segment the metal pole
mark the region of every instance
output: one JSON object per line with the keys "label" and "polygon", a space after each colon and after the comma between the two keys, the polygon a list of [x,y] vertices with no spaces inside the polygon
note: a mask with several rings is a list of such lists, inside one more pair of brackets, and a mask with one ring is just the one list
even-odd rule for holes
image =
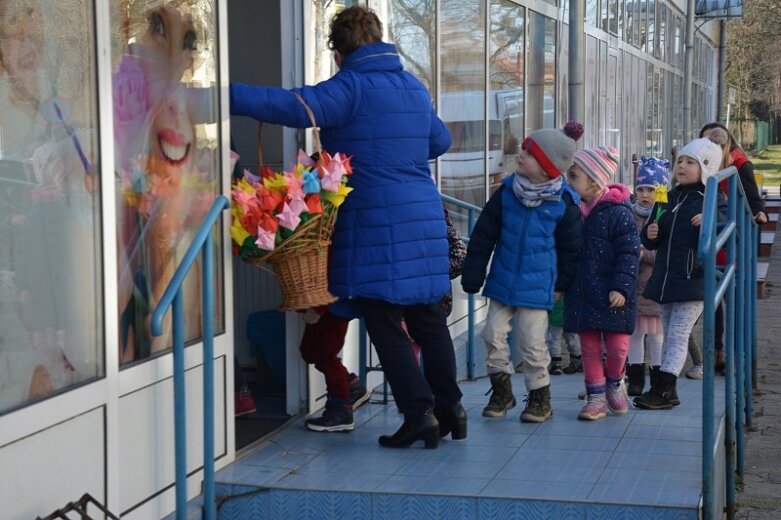
{"label": "metal pole", "polygon": [[186,456],[185,377],[184,364],[184,308],[182,291],[179,287],[173,300],[173,348],[174,382],[174,423],[175,445],[175,484],[176,506],[176,520],[183,520],[187,519],[187,483]]}
{"label": "metal pole", "polygon": [[[716,250],[716,232],[714,227],[710,241],[710,246],[705,253],[704,266],[705,289],[704,295],[703,336],[703,387],[702,402],[703,418],[701,454],[702,473],[703,513],[702,518],[710,520],[715,517],[713,512],[715,501],[713,472],[714,414],[714,380],[715,376],[714,363],[715,314],[716,276],[715,262]],[[714,204],[717,186],[715,179],[709,179],[706,189],[706,205]],[[711,218],[710,212],[703,210],[703,218]],[[712,196],[713,202],[708,198]]]}
{"label": "metal pole", "polygon": [[724,104],[726,84],[725,70],[726,62],[727,32],[727,21],[722,19],[719,23],[719,43],[718,66],[717,112],[717,121],[721,121],[724,109]]}
{"label": "metal pole", "polygon": [[568,101],[569,113],[569,118],[582,122],[585,118],[585,31],[584,25],[585,15],[585,0],[569,0],[569,53],[568,62],[569,84],[569,97]]}
{"label": "metal pole", "polygon": [[694,35],[695,29],[694,25],[695,11],[695,0],[687,0],[684,65],[683,91],[683,138],[684,142],[688,142],[691,138],[691,128],[692,94],[694,43]]}
{"label": "metal pole", "polygon": [[[725,293],[726,307],[725,323],[726,327],[725,362],[725,457],[726,505],[725,509],[729,520],[735,520],[735,472],[736,464],[735,441],[736,434],[735,425],[736,421],[735,376],[735,359],[737,350],[735,343],[736,277],[734,276],[727,282],[728,286]],[[737,175],[733,174],[729,178],[728,213],[728,222],[733,222],[737,224]],[[736,264],[736,233],[733,229],[727,242],[727,269]],[[713,423],[713,415],[703,417]]]}
{"label": "metal pole", "polygon": [[203,510],[205,520],[216,520],[215,479],[215,452],[214,367],[214,306],[213,267],[214,253],[212,236],[210,232],[206,237],[202,251],[202,307],[203,367],[203,397],[204,403],[203,420],[204,436],[203,440],[204,472],[203,493],[204,497]]}
{"label": "metal pole", "polygon": [[739,189],[738,214],[738,233],[737,265],[738,269],[736,310],[735,361],[736,416],[735,420],[736,436],[736,456],[737,460],[736,471],[742,478],[744,471],[744,448],[745,400],[744,396],[745,372],[745,352],[746,348],[745,333],[747,310],[747,302],[750,295],[749,283],[748,252],[750,229],[748,222],[749,217],[745,195]]}
{"label": "metal pole", "polygon": [[[475,295],[470,293],[467,298],[468,308],[468,324],[467,347],[467,378],[471,381],[474,377],[474,356],[475,334],[474,330],[475,324],[474,314],[475,310]],[[468,210],[468,235],[471,237],[474,225],[474,211],[470,207]]]}

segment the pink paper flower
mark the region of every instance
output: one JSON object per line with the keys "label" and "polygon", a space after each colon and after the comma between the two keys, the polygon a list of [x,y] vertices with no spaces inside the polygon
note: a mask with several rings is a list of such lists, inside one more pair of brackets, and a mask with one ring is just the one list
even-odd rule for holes
{"label": "pink paper flower", "polygon": [[257,231],[258,237],[255,243],[259,248],[264,250],[271,251],[274,249],[275,245],[276,232],[268,231],[260,227],[258,227]]}
{"label": "pink paper flower", "polygon": [[292,231],[296,229],[296,228],[300,222],[300,212],[296,213],[287,203],[285,203],[282,210],[276,217],[279,221],[281,226],[288,229]]}

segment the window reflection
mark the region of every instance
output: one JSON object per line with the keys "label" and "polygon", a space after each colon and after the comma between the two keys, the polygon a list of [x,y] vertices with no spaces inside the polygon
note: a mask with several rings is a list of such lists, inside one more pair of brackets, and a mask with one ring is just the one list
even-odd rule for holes
{"label": "window reflection", "polygon": [[76,0],[66,3],[41,0],[3,0],[0,4],[0,414],[32,400],[40,399],[103,374],[102,334],[100,208],[98,180],[96,86],[92,1]]}
{"label": "window reflection", "polygon": [[[442,192],[462,200],[482,207],[485,202],[486,174],[486,118],[485,67],[484,0],[454,0],[441,3],[440,41],[441,55],[440,116],[448,126],[452,134],[452,144],[449,151],[441,157],[440,175]],[[492,144],[495,149],[501,151],[501,141],[495,140]],[[492,129],[499,132],[494,123]],[[460,221],[455,215],[453,220]]]}
{"label": "window reflection", "polygon": [[556,22],[552,19],[531,11],[529,18],[529,32],[528,67],[527,86],[528,90],[527,113],[527,133],[540,128],[555,128],[555,89],[556,67],[555,53],[556,49]]}
{"label": "window reflection", "polygon": [[523,138],[523,86],[525,61],[524,42],[524,8],[505,0],[493,0],[491,4],[490,17],[489,96],[488,103],[489,137],[488,156],[489,190],[491,194],[498,189],[501,179],[510,174],[515,170],[519,144]]}
{"label": "window reflection", "polygon": [[[216,63],[214,43],[214,0],[149,0],[145,1],[113,0],[114,13],[120,20],[121,31],[115,35],[113,78],[115,168],[117,179],[118,312],[120,323],[120,355],[122,363],[136,361],[168,349],[171,344],[170,312],[166,318],[163,336],[151,337],[148,318],[161,297],[220,188],[217,120]],[[199,339],[201,326],[200,265],[199,260],[184,282],[186,341]],[[222,330],[222,309],[217,304],[216,331]],[[218,275],[216,294],[221,294],[222,277]],[[222,272],[218,264],[214,271]]]}

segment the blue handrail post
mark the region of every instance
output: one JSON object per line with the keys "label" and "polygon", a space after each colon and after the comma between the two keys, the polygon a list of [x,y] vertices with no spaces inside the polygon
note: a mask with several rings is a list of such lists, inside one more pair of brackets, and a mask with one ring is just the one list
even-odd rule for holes
{"label": "blue handrail post", "polygon": [[174,380],[174,421],[175,443],[175,477],[176,513],[177,520],[185,520],[187,511],[187,481],[186,458],[186,407],[185,384],[184,339],[184,314],[183,297],[181,288],[176,292],[173,302],[173,358]]}
{"label": "blue handrail post", "polygon": [[164,292],[151,314],[151,331],[154,336],[160,336],[163,332],[163,319],[169,307],[173,307],[172,312],[174,408],[175,474],[176,520],[185,520],[187,516],[186,412],[184,343],[185,339],[182,285],[200,251],[203,256],[202,281],[202,319],[204,396],[204,430],[203,434],[204,450],[204,479],[203,483],[204,507],[204,517],[208,520],[214,520],[216,516],[214,473],[214,350],[213,346],[214,330],[213,246],[212,229],[224,210],[230,206],[230,200],[221,195],[216,198]]}
{"label": "blue handrail post", "polygon": [[[725,296],[727,310],[725,318],[726,331],[725,360],[725,453],[726,475],[726,511],[729,520],[734,519],[735,511],[735,471],[736,463],[735,454],[736,418],[735,409],[736,405],[735,390],[735,365],[736,347],[735,342],[736,280],[734,275],[730,280],[723,280],[728,284]],[[733,175],[729,177],[728,192],[728,222],[737,222],[737,180],[737,176]],[[732,231],[729,236],[727,243],[727,269],[736,265],[736,232]],[[709,415],[706,420],[713,423],[713,415]]]}
{"label": "blue handrail post", "polygon": [[[474,379],[474,370],[475,364],[474,360],[475,340],[475,336],[474,329],[475,325],[474,321],[475,303],[475,295],[470,293],[468,296],[468,324],[467,351],[467,377],[470,381]],[[468,232],[471,237],[475,222],[474,219],[474,211],[470,208],[468,211]]]}
{"label": "blue handrail post", "polygon": [[741,191],[738,212],[738,240],[737,261],[739,269],[739,277],[736,285],[737,295],[735,318],[736,324],[735,344],[736,348],[735,359],[735,373],[736,379],[735,386],[736,394],[735,398],[736,414],[735,422],[736,438],[736,470],[738,475],[743,476],[744,466],[744,444],[745,402],[744,397],[745,365],[745,340],[746,296],[751,290],[747,290],[748,276],[750,269],[748,269],[748,250],[747,245],[750,241],[751,230],[748,224],[748,215],[744,208],[745,202]]}
{"label": "blue handrail post", "polygon": [[203,245],[202,256],[202,326],[203,348],[203,376],[204,380],[203,395],[204,404],[203,419],[204,436],[203,447],[204,481],[203,487],[204,503],[204,520],[216,520],[215,479],[215,467],[214,398],[214,306],[213,269],[214,259],[213,240],[211,234],[207,234]]}
{"label": "blue handrail post", "polygon": [[753,422],[753,405],[752,400],[754,372],[753,361],[753,346],[755,342],[756,334],[756,313],[757,285],[757,254],[759,242],[758,230],[752,218],[750,218],[748,248],[749,246],[749,263],[748,267],[750,275],[749,287],[750,300],[746,306],[748,315],[747,321],[745,325],[746,336],[746,340],[744,352],[745,358],[745,369],[746,373],[744,382],[745,394],[746,426],[750,428]]}

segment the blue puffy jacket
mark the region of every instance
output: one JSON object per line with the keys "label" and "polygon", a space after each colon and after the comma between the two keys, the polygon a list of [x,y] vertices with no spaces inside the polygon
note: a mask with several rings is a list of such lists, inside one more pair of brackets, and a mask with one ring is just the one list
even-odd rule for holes
{"label": "blue puffy jacket", "polygon": [[543,202],[537,207],[527,207],[513,194],[512,175],[502,180],[502,185],[485,206],[470,238],[467,255],[462,272],[462,286],[466,292],[476,293],[486,278],[486,267],[493,253],[493,258],[483,294],[507,306],[551,310],[554,305],[554,291],[564,292],[572,281],[581,244],[581,221],[576,196],[565,183],[560,190],[561,200]]}
{"label": "blue puffy jacket", "polygon": [[[336,296],[378,299],[402,305],[438,302],[450,289],[448,251],[443,207],[438,190],[431,177],[428,162],[445,152],[450,145],[450,133],[434,111],[428,91],[413,75],[403,69],[394,45],[379,42],[360,47],[345,58],[338,73],[330,79],[316,85],[295,89],[311,108],[320,127],[323,147],[331,153],[342,152],[352,156],[353,173],[348,185],[354,189],[340,208],[333,239],[329,275],[330,289]],[[250,116],[261,121],[301,128],[311,126],[301,103],[286,89],[231,84],[231,110],[233,114]]]}

